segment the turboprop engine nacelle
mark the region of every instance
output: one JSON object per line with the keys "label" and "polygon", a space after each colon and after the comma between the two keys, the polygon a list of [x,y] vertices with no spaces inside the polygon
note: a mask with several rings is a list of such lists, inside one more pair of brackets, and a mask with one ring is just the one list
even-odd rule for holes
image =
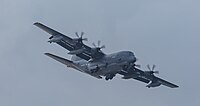
{"label": "turboprop engine nacelle", "polygon": [[59,42],[64,38],[62,36],[53,36],[49,38],[51,40],[47,41],[51,43],[54,42],[56,43]]}
{"label": "turboprop engine nacelle", "polygon": [[146,86],[146,87],[150,88],[151,87],[157,87],[161,85],[161,83],[157,81],[156,82],[152,81],[151,83]]}

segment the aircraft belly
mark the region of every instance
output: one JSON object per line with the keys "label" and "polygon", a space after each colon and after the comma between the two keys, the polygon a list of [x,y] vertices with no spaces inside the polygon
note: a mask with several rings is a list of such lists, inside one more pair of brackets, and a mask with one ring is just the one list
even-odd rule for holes
{"label": "aircraft belly", "polygon": [[79,71],[87,74],[97,78],[99,79],[103,78],[99,75],[101,74],[93,73],[93,75],[90,71],[89,69],[88,71],[86,64],[78,65],[77,63],[76,66],[77,67],[73,68]]}
{"label": "aircraft belly", "polygon": [[118,65],[110,65],[112,66],[108,66],[107,68],[102,69],[100,74],[105,76],[106,75],[110,73],[113,73],[114,74],[122,70],[122,67]]}

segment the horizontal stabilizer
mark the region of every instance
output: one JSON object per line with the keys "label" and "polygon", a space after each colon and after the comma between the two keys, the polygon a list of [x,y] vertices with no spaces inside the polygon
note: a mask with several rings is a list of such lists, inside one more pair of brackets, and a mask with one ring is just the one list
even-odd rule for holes
{"label": "horizontal stabilizer", "polygon": [[74,67],[74,65],[73,61],[71,61],[67,59],[54,55],[49,53],[45,53],[45,55],[46,55],[64,64],[68,66],[69,67]]}

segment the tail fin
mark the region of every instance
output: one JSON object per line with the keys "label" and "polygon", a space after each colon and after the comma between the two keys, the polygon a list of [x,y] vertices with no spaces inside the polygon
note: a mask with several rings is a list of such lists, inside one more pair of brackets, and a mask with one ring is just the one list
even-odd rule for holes
{"label": "tail fin", "polygon": [[67,59],[61,57],[48,53],[43,53],[46,55],[58,61],[59,62],[60,62],[68,66],[69,67],[70,67],[74,68],[74,64],[73,61],[71,61]]}

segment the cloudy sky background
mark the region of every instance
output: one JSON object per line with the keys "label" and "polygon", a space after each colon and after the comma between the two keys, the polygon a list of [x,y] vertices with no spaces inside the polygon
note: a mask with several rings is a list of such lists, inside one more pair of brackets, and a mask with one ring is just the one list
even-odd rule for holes
{"label": "cloudy sky background", "polygon": [[[0,0],[0,67],[0,106],[65,106],[69,105],[78,106],[82,105],[86,106],[120,106],[124,105],[145,106],[199,106],[200,104],[200,85],[199,81],[200,69],[200,36],[200,0],[139,0],[135,1],[131,0],[58,0],[54,1],[44,0]],[[51,44],[47,43],[49,35],[33,25],[37,21],[42,23],[72,37],[76,37],[74,33],[84,31],[86,36],[89,40],[86,44],[90,45],[100,39],[107,48],[103,50],[106,53],[110,53],[123,50],[128,50],[133,51],[139,60],[137,64],[141,64],[144,70],[147,64],[156,64],[162,78],[166,79],[179,85],[179,89],[172,89],[162,86],[148,90],[143,83],[133,80],[122,80],[119,75],[111,81],[100,80],[79,72],[72,70],[42,54],[46,52],[50,52],[68,58],[67,51],[55,44]]]}

